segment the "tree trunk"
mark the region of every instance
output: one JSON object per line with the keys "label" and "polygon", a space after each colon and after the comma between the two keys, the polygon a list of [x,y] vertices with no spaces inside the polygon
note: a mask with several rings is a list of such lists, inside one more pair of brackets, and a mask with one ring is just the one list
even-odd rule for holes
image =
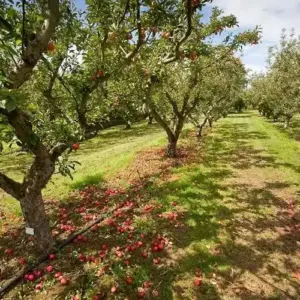
{"label": "tree trunk", "polygon": [[89,127],[87,121],[85,112],[79,111],[77,111],[78,119],[79,123],[81,128],[84,132],[87,131],[88,127]]}
{"label": "tree trunk", "polygon": [[198,125],[197,136],[198,138],[202,137],[202,133],[203,127],[201,124],[199,127]]}
{"label": "tree trunk", "polygon": [[177,141],[179,140],[175,138],[177,137],[172,136],[174,137],[168,137],[167,155],[167,156],[171,158],[175,158],[177,155]]}
{"label": "tree trunk", "polygon": [[48,156],[48,153],[41,153],[41,156],[35,158],[35,160],[23,182],[21,194],[19,200],[26,224],[26,226],[32,228],[34,231],[34,235],[36,238],[36,246],[39,251],[43,253],[52,249],[55,244],[48,221],[47,215],[46,214],[42,196],[42,190],[48,183],[55,170],[55,161]]}
{"label": "tree trunk", "polygon": [[148,125],[152,125],[153,123],[153,117],[154,116],[150,115],[148,117]]}
{"label": "tree trunk", "polygon": [[213,122],[214,121],[210,118],[208,118],[209,127],[212,128]]}
{"label": "tree trunk", "polygon": [[126,124],[125,130],[127,130],[131,129],[131,125],[130,121],[127,121]]}
{"label": "tree trunk", "polygon": [[199,124],[197,127],[198,129],[197,133],[197,137],[202,137],[202,133],[203,129],[206,124],[208,120],[206,117],[200,126]]}
{"label": "tree trunk", "polygon": [[36,242],[36,249],[42,253],[45,253],[53,248],[55,244],[48,221],[47,215],[46,214],[41,191],[31,191],[26,194],[24,198],[20,199],[20,203],[27,227],[34,229],[34,235]]}
{"label": "tree trunk", "polygon": [[292,117],[288,116],[285,118],[284,128],[287,129],[288,128],[290,124],[291,118]]}

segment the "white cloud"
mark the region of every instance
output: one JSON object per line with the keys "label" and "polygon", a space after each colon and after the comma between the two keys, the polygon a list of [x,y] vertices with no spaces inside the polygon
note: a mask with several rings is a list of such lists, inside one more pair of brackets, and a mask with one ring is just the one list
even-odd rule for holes
{"label": "white cloud", "polygon": [[294,27],[296,34],[300,34],[300,0],[287,0],[283,2],[282,0],[213,0],[213,5],[222,8],[226,14],[234,14],[238,19],[241,29],[253,28],[257,25],[261,26],[263,30],[261,44],[250,48],[245,48],[243,60],[248,67],[257,71],[265,69],[268,52],[268,47],[278,43],[283,28],[290,29]]}

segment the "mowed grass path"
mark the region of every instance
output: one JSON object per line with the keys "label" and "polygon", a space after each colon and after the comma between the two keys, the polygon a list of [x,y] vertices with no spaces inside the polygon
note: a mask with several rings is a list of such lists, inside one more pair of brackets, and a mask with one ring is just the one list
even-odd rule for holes
{"label": "mowed grass path", "polygon": [[[206,156],[204,162],[180,168],[174,171],[180,179],[162,186],[157,196],[162,199],[177,201],[187,208],[187,222],[190,226],[190,233],[181,236],[180,243],[183,251],[179,253],[178,273],[173,289],[182,287],[185,278],[197,266],[205,273],[206,285],[198,299],[300,299],[300,286],[294,274],[300,270],[300,220],[299,216],[300,176],[300,143],[290,138],[288,134],[280,131],[253,111],[239,115],[233,115],[219,122],[206,138],[201,152]],[[186,288],[180,291],[183,298],[174,295],[169,299],[195,299],[194,294]]]}

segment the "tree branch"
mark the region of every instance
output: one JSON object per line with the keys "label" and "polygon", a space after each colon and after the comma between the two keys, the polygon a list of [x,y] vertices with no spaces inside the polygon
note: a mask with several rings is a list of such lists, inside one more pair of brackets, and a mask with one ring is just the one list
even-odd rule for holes
{"label": "tree branch", "polygon": [[174,138],[174,134],[172,131],[169,127],[167,123],[160,115],[157,111],[155,105],[152,100],[152,91],[153,85],[150,81],[148,84],[148,86],[146,92],[146,102],[150,109],[153,116],[157,122],[161,125],[168,135],[169,136],[173,136]]}
{"label": "tree branch", "polygon": [[175,61],[179,59],[181,54],[180,53],[180,46],[187,40],[190,35],[192,31],[192,25],[193,7],[193,0],[187,0],[187,29],[183,37],[176,43],[175,50],[175,55],[172,57],[167,58],[164,60],[163,61],[164,64],[168,64]]}
{"label": "tree branch", "polygon": [[177,117],[182,117],[182,115],[179,111],[179,109],[177,103],[172,99],[171,95],[167,92],[165,94],[169,103],[171,104],[174,112]]}
{"label": "tree branch", "polygon": [[138,0],[136,0],[137,11],[136,12],[137,27],[138,33],[138,39],[137,44],[134,50],[128,54],[126,56],[126,60],[130,60],[136,55],[140,48],[143,44],[142,30],[141,17],[140,1]]}
{"label": "tree branch", "polygon": [[118,24],[119,27],[121,24],[125,19],[126,14],[130,8],[130,0],[127,0],[126,3],[124,11],[122,15]]}
{"label": "tree branch", "polygon": [[[58,75],[58,71],[57,69],[56,77],[65,89],[70,95],[73,99],[76,105],[77,108],[78,106],[78,102],[76,96],[74,96],[72,92],[66,84],[64,80],[61,76]],[[46,66],[49,71],[55,73],[52,69],[51,65],[47,59],[42,55],[41,58],[43,62],[44,62]]]}
{"label": "tree branch", "polygon": [[44,23],[39,33],[36,34],[35,39],[29,41],[27,46],[22,57],[23,61],[17,68],[15,68],[14,72],[10,74],[8,82],[7,87],[11,89],[16,89],[23,85],[25,81],[28,80],[33,69],[36,65],[41,57],[43,52],[47,49],[47,45],[51,37],[54,32],[55,28],[58,23],[60,15],[59,8],[59,0],[48,0],[48,5],[49,15],[47,19],[45,19]]}
{"label": "tree branch", "polygon": [[20,199],[21,195],[22,184],[15,181],[7,176],[1,172],[0,173],[0,189],[4,190],[5,192],[13,197],[18,200]]}
{"label": "tree branch", "polygon": [[51,157],[55,160],[64,152],[68,149],[72,148],[71,147],[71,144],[65,143],[59,143],[51,149],[49,153],[50,153]]}

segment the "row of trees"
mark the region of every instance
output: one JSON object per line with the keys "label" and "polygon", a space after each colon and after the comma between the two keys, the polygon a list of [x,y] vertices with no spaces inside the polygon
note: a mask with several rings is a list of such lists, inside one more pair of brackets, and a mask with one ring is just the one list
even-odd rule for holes
{"label": "row of trees", "polygon": [[[186,120],[192,120],[200,130],[203,126],[201,116],[211,123],[225,115],[235,100],[239,98],[245,83],[245,68],[234,55],[234,51],[249,43],[258,44],[258,28],[237,34],[228,33],[219,44],[212,43],[212,38],[225,30],[237,26],[237,19],[233,16],[223,16],[219,9],[215,8],[208,22],[204,22],[201,9],[212,0],[175,0],[163,1],[138,0],[104,1],[86,0],[87,9],[85,13],[80,12],[70,0],[49,0],[16,3],[12,1],[0,2],[0,126],[5,129],[0,137],[6,139],[15,134],[19,143],[28,149],[34,158],[22,182],[17,182],[0,171],[0,188],[19,201],[27,226],[34,229],[37,248],[43,252],[55,245],[47,219],[42,196],[42,191],[49,181],[62,157],[68,153],[76,141],[92,137],[110,120],[121,116],[128,123],[134,115],[149,114],[166,132],[168,139],[167,155],[175,157],[177,142]],[[63,167],[63,173],[68,173]]]}
{"label": "row of trees", "polygon": [[300,82],[298,82],[298,75],[300,71],[300,38],[295,36],[293,30],[289,36],[285,30],[283,30],[279,46],[271,47],[269,51],[268,66],[265,74],[257,74],[253,76],[251,83],[251,87],[247,93],[248,98],[252,105],[257,108],[261,114],[276,121],[280,118],[283,118],[285,122],[285,128],[289,126],[291,120],[295,114],[300,112]]}

